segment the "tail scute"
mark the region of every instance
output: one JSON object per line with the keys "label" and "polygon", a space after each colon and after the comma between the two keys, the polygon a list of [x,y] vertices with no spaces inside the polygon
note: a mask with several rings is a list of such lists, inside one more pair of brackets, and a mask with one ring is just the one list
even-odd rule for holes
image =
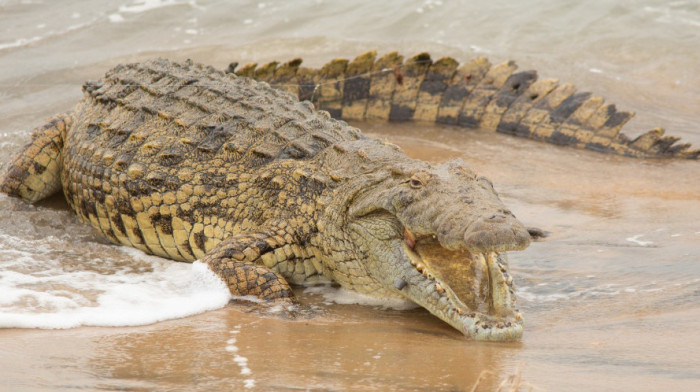
{"label": "tail scute", "polygon": [[412,119],[416,121],[436,122],[444,95],[460,64],[455,60],[449,57],[443,57],[432,64],[429,69],[419,89],[415,111]]}
{"label": "tail scute", "polygon": [[361,120],[365,118],[370,95],[371,78],[371,74],[376,58],[376,51],[370,51],[360,55],[347,65],[346,76],[343,92],[341,117],[346,120]]}
{"label": "tail scute", "polygon": [[418,99],[420,89],[425,79],[426,75],[432,64],[432,61],[429,54],[425,53],[419,53],[406,61],[400,71],[400,83],[397,83],[393,96],[389,116],[389,121],[408,121],[413,119]]}
{"label": "tail scute", "polygon": [[633,140],[620,133],[623,126],[634,116],[633,112],[617,110],[614,104],[604,102],[603,98],[586,92],[580,92],[571,84],[559,84],[556,79],[537,80],[537,73],[533,71],[516,72],[517,65],[511,61],[492,66],[486,58],[478,58],[460,66],[456,60],[446,57],[433,62],[428,53],[420,53],[406,60],[395,51],[377,58],[376,51],[369,51],[352,60],[336,59],[317,69],[299,67],[301,60],[296,58],[280,66],[275,61],[259,67],[254,62],[235,71],[237,63],[232,63],[228,71],[266,81],[274,86],[296,95],[302,100],[310,100],[320,109],[328,111],[333,117],[348,120],[423,121],[477,128],[583,149],[636,157],[675,157],[700,160],[700,153],[685,143],[679,143],[679,137],[663,136],[663,130],[655,129]]}

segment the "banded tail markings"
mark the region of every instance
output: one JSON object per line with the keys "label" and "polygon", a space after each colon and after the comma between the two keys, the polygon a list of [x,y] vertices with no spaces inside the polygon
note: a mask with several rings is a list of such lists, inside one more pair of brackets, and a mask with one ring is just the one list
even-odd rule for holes
{"label": "banded tail markings", "polygon": [[631,112],[621,111],[617,111],[615,104],[608,103],[601,106],[592,117],[591,122],[593,125],[594,133],[591,139],[586,144],[586,148],[594,151],[605,152],[611,150],[617,151],[620,147],[615,145],[619,139],[619,133],[622,127],[634,114]]}
{"label": "banded tail markings", "polygon": [[431,65],[419,89],[415,111],[412,120],[431,122],[436,122],[444,94],[457,70],[459,63],[455,60],[449,57],[443,57]]}
{"label": "banded tail markings", "polygon": [[700,159],[698,152],[698,150],[689,150],[691,146],[689,143],[674,144],[681,138],[673,136],[664,136],[665,131],[661,128],[656,128],[641,135],[629,143],[631,146],[638,150],[647,152],[652,154],[695,157],[695,159]]}
{"label": "banded tail markings", "polygon": [[254,72],[254,78],[257,80],[266,82],[269,84],[274,77],[276,68],[279,63],[276,61],[272,61],[257,67]]}
{"label": "banded tail markings", "polygon": [[554,142],[553,135],[556,129],[574,113],[592,94],[585,92],[575,92],[560,103],[552,108],[548,115],[540,122],[535,130],[535,137],[542,140],[549,140],[550,142]]}
{"label": "banded tail markings", "polygon": [[580,148],[585,148],[585,144],[589,142],[594,135],[594,131],[585,128],[588,121],[604,103],[603,97],[592,96],[588,98],[564,121],[560,125],[554,132],[552,136],[552,141],[554,144],[567,145],[576,145]]}
{"label": "banded tail markings", "polygon": [[345,73],[348,63],[348,59],[335,59],[323,66],[319,72],[317,85],[315,93],[313,97],[317,108],[328,111],[333,118],[341,119],[343,100],[343,89],[345,81]]}
{"label": "banded tail markings", "polygon": [[432,61],[428,53],[420,53],[408,59],[400,70],[401,74],[399,77],[402,81],[395,86],[389,118],[390,121],[407,121],[412,119],[416,108],[420,88],[431,65]]}
{"label": "banded tail markings", "polygon": [[446,124],[450,124],[454,125],[458,123],[459,114],[463,107],[467,97],[481,81],[491,67],[490,63],[486,58],[480,57],[459,67],[451,79],[443,94],[438,111],[436,122]]}
{"label": "banded tail markings", "polygon": [[389,120],[393,96],[398,84],[398,78],[396,73],[399,71],[403,62],[403,57],[396,52],[391,52],[380,58],[374,65],[372,73],[368,103],[365,119],[378,120]]}
{"label": "banded tail markings", "polygon": [[534,139],[537,138],[536,131],[541,123],[548,120],[551,111],[568,98],[575,93],[575,87],[571,84],[563,84],[556,87],[540,101],[536,104],[525,114],[516,127],[515,135]]}
{"label": "banded tail markings", "polygon": [[487,106],[485,107],[483,116],[480,123],[480,128],[491,131],[496,131],[503,115],[514,101],[526,91],[530,88],[528,87],[537,80],[537,75],[536,71],[525,71],[514,73],[507,79],[502,88],[498,90]]}
{"label": "banded tail markings", "polygon": [[302,62],[301,58],[295,58],[279,66],[275,71],[274,75],[270,81],[270,85],[295,96],[299,96],[297,73]]}
{"label": "banded tail markings", "polygon": [[503,115],[497,129],[498,132],[512,135],[517,135],[518,126],[523,118],[527,115],[528,111],[541,101],[558,86],[558,79],[545,79],[534,82],[530,85],[527,91],[518,97],[510,106]]}
{"label": "banded tail markings", "polygon": [[296,73],[298,84],[298,97],[300,101],[307,101],[316,102],[314,101],[316,90],[319,70],[310,68],[300,67]]}
{"label": "banded tail markings", "polygon": [[364,120],[370,94],[371,74],[376,58],[376,51],[370,51],[356,57],[353,61],[348,64],[346,72],[346,78],[343,90],[342,112],[341,117],[345,120]]}
{"label": "banded tail markings", "polygon": [[[236,71],[234,66],[233,72],[234,71],[239,76],[246,77],[255,78],[255,70],[257,67],[257,63],[253,62],[245,65]],[[231,70],[231,66],[235,63],[232,63],[229,67]]]}
{"label": "banded tail markings", "polygon": [[[404,62],[402,56],[396,52],[388,53],[373,62],[376,54],[372,51],[359,56],[351,62],[337,59],[319,69],[296,68],[297,91],[300,99],[313,101],[319,108],[329,110],[333,117],[349,120],[375,120],[394,121],[415,120],[457,125],[470,128],[480,128],[561,145],[637,157],[675,157],[700,160],[700,150],[692,150],[690,145],[678,142],[678,138],[664,135],[663,130],[655,129],[631,141],[620,132],[622,126],[633,116],[632,112],[618,111],[614,106],[591,94],[577,91],[572,84],[560,84],[554,79],[537,80],[535,71],[515,72],[517,67],[512,61],[492,66],[485,58],[478,58],[459,67],[453,73],[455,61],[449,58],[440,59],[433,65],[428,53],[421,53]],[[330,78],[322,76],[340,62],[345,62],[347,68]],[[256,76],[256,64],[251,64],[236,71],[240,75]],[[363,101],[368,78],[369,84],[366,108],[362,114]],[[437,70],[444,65],[448,67],[444,72]]]}
{"label": "banded tail markings", "polygon": [[459,125],[470,128],[477,128],[479,125],[488,105],[497,92],[501,89],[517,67],[514,62],[510,61],[496,65],[489,70],[483,79],[476,87],[466,99],[463,107],[460,112],[458,120]]}

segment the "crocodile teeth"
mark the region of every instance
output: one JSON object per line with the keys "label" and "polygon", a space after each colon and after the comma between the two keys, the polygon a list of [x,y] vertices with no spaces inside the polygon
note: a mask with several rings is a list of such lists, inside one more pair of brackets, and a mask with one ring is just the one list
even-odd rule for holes
{"label": "crocodile teeth", "polygon": [[[490,282],[492,293],[493,309],[496,313],[501,314],[506,312],[513,300],[508,290],[509,286],[506,278],[498,266],[496,259],[496,253],[488,253],[487,258],[488,272],[490,276]],[[512,284],[512,277],[508,276],[511,280]]]}

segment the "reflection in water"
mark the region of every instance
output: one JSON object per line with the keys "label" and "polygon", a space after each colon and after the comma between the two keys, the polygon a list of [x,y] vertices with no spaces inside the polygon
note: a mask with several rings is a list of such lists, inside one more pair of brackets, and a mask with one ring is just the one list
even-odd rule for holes
{"label": "reflection in water", "polygon": [[[196,386],[203,389],[227,389],[242,390],[247,388],[263,390],[371,390],[375,391],[436,390],[465,390],[474,384],[483,370],[498,373],[520,345],[465,344],[464,340],[424,313],[407,315],[399,313],[381,317],[390,319],[373,322],[373,309],[357,306],[327,307],[325,315],[302,321],[290,321],[268,316],[259,312],[243,313],[230,308],[183,320],[169,322],[122,333],[107,333],[92,343],[101,350],[90,361],[91,372],[105,376],[101,382],[113,388],[133,387],[167,389],[179,386]],[[493,390],[497,378],[488,377],[480,383],[480,390]],[[312,298],[302,297],[304,303],[324,306]]]}

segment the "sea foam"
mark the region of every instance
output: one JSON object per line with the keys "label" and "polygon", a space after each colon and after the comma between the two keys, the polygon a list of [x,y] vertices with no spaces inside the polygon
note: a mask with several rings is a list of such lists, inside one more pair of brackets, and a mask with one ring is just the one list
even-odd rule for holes
{"label": "sea foam", "polygon": [[179,263],[147,255],[131,248],[122,248],[124,252],[146,266],[145,270],[130,268],[106,272],[87,269],[63,268],[57,262],[42,269],[28,269],[22,267],[32,262],[31,256],[18,254],[11,265],[4,265],[0,272],[0,328],[32,328],[61,329],[82,326],[132,326],[149,324],[164,320],[184,317],[225,306],[230,299],[229,290],[221,280],[202,263],[196,262],[191,264]]}
{"label": "sea foam", "polygon": [[183,1],[181,0],[134,0],[132,4],[128,5],[120,6],[119,9],[120,12],[131,13],[140,13],[145,12],[156,9],[175,5],[188,4],[191,6],[196,6],[196,1],[190,0]]}

